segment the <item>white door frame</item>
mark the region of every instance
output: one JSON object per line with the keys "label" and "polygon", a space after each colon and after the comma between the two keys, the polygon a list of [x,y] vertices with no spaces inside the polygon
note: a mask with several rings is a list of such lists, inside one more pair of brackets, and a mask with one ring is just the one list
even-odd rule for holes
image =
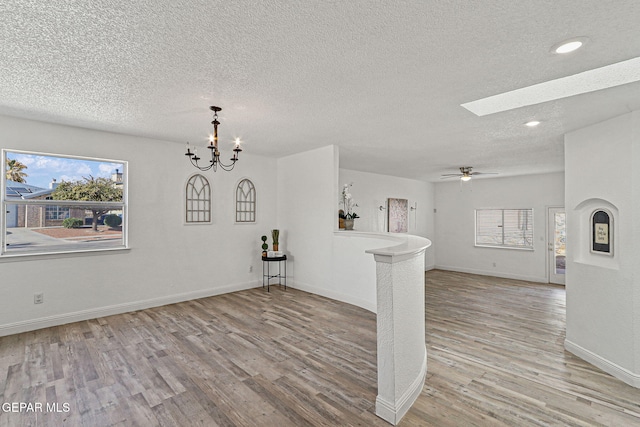
{"label": "white door frame", "polygon": [[[549,283],[560,284],[565,285],[565,272],[558,273],[556,269],[555,249],[555,215],[558,213],[565,213],[565,207],[548,207],[547,212],[547,254],[548,276]],[[565,267],[566,265],[566,254],[565,256]]]}

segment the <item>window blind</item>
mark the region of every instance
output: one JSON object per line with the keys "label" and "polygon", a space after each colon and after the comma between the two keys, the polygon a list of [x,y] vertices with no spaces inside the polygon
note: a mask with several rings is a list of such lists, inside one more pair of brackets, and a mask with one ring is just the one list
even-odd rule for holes
{"label": "window blind", "polygon": [[533,209],[477,209],[475,212],[476,219],[475,236],[475,242],[476,246],[490,246],[512,248],[522,248],[533,249]]}

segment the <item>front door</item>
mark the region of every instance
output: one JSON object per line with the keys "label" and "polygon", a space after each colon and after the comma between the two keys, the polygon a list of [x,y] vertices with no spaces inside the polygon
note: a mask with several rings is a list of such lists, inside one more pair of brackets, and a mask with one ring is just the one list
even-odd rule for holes
{"label": "front door", "polygon": [[548,239],[549,279],[549,283],[560,284],[565,284],[566,254],[566,217],[564,208],[548,208],[548,226],[549,234]]}

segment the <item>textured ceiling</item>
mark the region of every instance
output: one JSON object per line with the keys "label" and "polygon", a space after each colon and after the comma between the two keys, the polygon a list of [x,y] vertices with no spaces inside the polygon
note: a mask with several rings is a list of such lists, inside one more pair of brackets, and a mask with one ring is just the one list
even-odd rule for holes
{"label": "textured ceiling", "polygon": [[[563,133],[640,108],[640,82],[482,117],[478,117],[461,107],[462,103],[555,79],[640,56],[640,4],[637,0],[471,1],[278,0],[190,1],[182,0],[54,1],[4,0],[0,5],[0,114],[164,139],[179,143],[205,141],[211,125],[210,105],[222,106],[220,131],[222,151],[230,150],[232,137],[241,136],[246,152],[278,157],[334,143],[340,147],[341,167],[434,181],[466,164],[478,171],[499,172],[502,176],[563,170]],[[563,57],[549,52],[550,47],[561,40],[584,35],[590,40],[583,49]],[[544,123],[530,130],[522,124],[535,117]],[[178,160],[184,147],[176,148]]]}

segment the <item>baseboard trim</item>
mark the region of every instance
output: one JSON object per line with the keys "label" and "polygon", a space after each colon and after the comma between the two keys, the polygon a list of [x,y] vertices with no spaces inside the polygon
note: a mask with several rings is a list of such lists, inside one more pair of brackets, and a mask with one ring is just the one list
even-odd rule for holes
{"label": "baseboard trim", "polygon": [[23,321],[2,325],[0,325],[0,336],[4,336],[81,321],[140,310],[223,294],[258,287],[262,285],[258,280],[221,287],[201,290],[132,302],[125,303],[67,313]]}
{"label": "baseboard trim", "polygon": [[531,276],[507,273],[495,271],[489,271],[465,268],[451,266],[439,265],[435,264],[435,269],[456,272],[466,273],[487,276],[497,277],[510,279],[519,280],[542,283],[548,283],[548,277]]}
{"label": "baseboard trim", "polygon": [[336,300],[360,307],[371,312],[376,313],[376,304],[350,295],[321,288],[316,287],[308,284],[295,281],[291,281],[290,287],[300,290]]}
{"label": "baseboard trim", "polygon": [[567,351],[588,362],[616,378],[636,388],[640,388],[640,374],[636,374],[590,351],[574,343],[567,339],[565,339],[564,346]]}
{"label": "baseboard trim", "polygon": [[406,414],[420,394],[424,385],[427,369],[427,353],[425,348],[424,358],[419,375],[415,379],[395,404],[386,400],[379,395],[376,397],[376,415],[393,425],[397,425]]}

